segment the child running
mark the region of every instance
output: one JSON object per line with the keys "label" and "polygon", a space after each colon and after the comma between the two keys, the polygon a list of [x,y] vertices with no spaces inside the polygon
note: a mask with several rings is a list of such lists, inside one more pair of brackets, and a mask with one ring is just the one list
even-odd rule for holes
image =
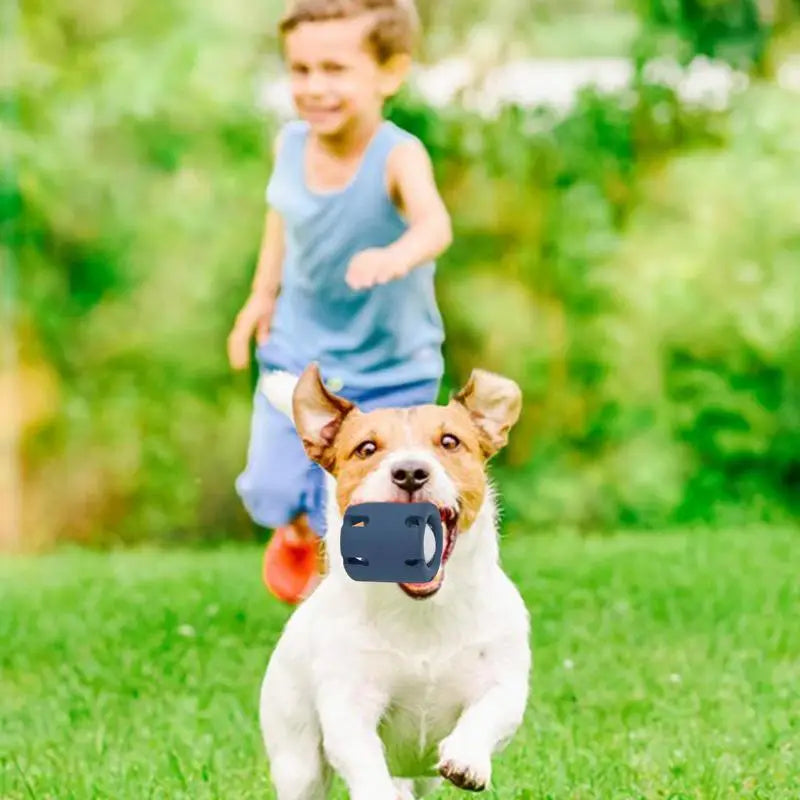
{"label": "child running", "polygon": [[[367,410],[435,403],[443,370],[443,324],[434,293],[434,260],[451,245],[451,220],[436,187],[430,158],[420,140],[383,118],[385,102],[401,88],[408,74],[418,21],[412,0],[293,0],[279,26],[298,120],[286,124],[276,138],[274,168],[267,189],[268,206],[260,255],[250,295],[239,313],[228,340],[229,361],[235,370],[248,367],[253,335],[261,375],[277,370],[298,374],[315,361],[328,388]],[[320,467],[309,460],[290,421],[270,405],[262,392],[256,389],[247,464],[235,487],[254,522],[275,530],[264,554],[263,579],[270,592],[283,601],[294,605],[309,595],[319,580],[319,546],[324,534],[324,476]]]}

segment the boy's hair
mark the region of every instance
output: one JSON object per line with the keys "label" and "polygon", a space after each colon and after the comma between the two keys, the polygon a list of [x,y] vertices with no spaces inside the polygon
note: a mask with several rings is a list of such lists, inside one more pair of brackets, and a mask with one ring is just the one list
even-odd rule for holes
{"label": "boy's hair", "polygon": [[284,37],[302,23],[352,18],[364,15],[373,15],[373,21],[367,36],[367,42],[379,63],[384,63],[396,55],[411,55],[420,22],[413,0],[289,0],[287,11],[279,25],[280,34]]}

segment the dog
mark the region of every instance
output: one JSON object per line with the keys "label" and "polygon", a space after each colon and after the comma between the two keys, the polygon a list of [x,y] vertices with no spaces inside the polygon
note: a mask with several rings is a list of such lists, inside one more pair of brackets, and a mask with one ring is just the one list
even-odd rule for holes
{"label": "dog", "polygon": [[[351,800],[414,800],[434,790],[444,779],[465,790],[482,791],[491,785],[492,758],[512,737],[522,722],[528,699],[531,660],[528,613],[521,596],[500,566],[494,491],[486,475],[485,463],[504,446],[521,410],[521,393],[514,381],[477,369],[448,405],[365,412],[325,388],[316,365],[311,364],[298,379],[283,372],[266,377],[264,391],[270,401],[292,419],[309,457],[326,470],[328,572],[314,593],[292,614],[271,656],[261,687],[259,721],[277,800],[322,800],[328,796],[334,771],[345,781]],[[430,583],[413,585],[357,582],[347,576],[338,550],[343,513],[350,504],[373,502],[433,502],[440,510],[446,542],[440,571]]]}

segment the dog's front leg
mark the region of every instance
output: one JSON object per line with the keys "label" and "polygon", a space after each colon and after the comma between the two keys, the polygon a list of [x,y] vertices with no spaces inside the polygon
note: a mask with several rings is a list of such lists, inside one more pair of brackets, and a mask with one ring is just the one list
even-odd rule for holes
{"label": "dog's front leg", "polygon": [[387,766],[383,746],[377,731],[378,725],[386,706],[386,698],[374,691],[369,692],[367,681],[356,683],[350,675],[346,683],[336,680],[320,686],[318,694],[318,708],[325,752],[330,763],[348,786],[350,800],[397,800],[397,793]]}
{"label": "dog's front leg", "polygon": [[517,685],[494,686],[478,701],[466,709],[452,733],[441,744],[439,750],[440,761],[438,766],[441,775],[459,788],[475,791],[482,791],[491,785],[491,758],[496,749],[514,734],[522,720],[526,703],[525,687]]}
{"label": "dog's front leg", "polygon": [[[523,721],[528,696],[529,655],[523,643],[512,651],[513,644],[497,653],[504,662],[494,672],[492,685],[465,709],[451,734],[441,742],[439,749],[439,771],[441,775],[459,788],[475,791],[482,791],[491,785],[491,757],[514,733]],[[515,651],[515,657],[508,658]]]}

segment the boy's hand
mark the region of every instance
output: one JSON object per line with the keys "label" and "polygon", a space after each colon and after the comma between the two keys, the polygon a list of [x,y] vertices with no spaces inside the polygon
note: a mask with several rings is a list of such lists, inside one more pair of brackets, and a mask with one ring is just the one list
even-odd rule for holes
{"label": "boy's hand", "polygon": [[380,285],[404,276],[408,271],[408,267],[388,248],[373,248],[358,253],[351,261],[346,274],[346,281],[352,290],[368,289],[376,285]]}
{"label": "boy's hand", "polygon": [[258,345],[264,344],[269,336],[269,328],[274,307],[274,301],[271,297],[252,293],[237,316],[235,324],[228,337],[227,346],[229,361],[233,369],[238,370],[244,369],[249,365],[250,357],[250,341],[254,333]]}

